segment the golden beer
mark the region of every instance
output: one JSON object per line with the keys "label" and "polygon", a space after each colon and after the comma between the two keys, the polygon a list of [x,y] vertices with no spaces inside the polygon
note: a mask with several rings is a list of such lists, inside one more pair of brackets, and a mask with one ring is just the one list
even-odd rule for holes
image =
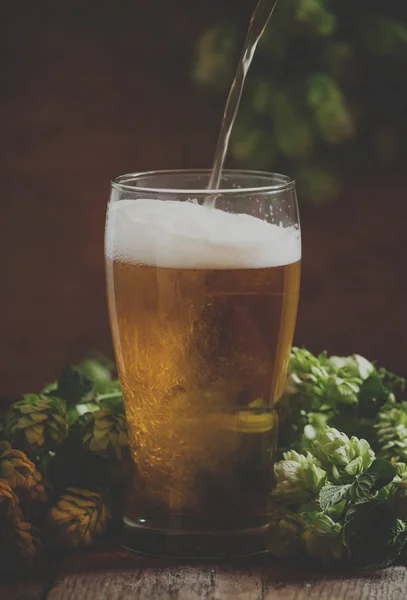
{"label": "golden beer", "polygon": [[[137,210],[137,202],[123,201],[113,207],[107,223],[107,272],[111,323],[119,372],[124,395],[132,455],[137,466],[134,489],[127,513],[132,522],[157,530],[181,529],[195,531],[241,530],[253,528],[265,522],[273,481],[273,459],[277,430],[276,404],[282,394],[295,325],[300,281],[300,255],[297,230],[284,232],[288,251],[279,239],[274,246],[263,245],[263,235],[283,235],[278,229],[258,230],[257,223],[270,228],[274,227],[246,214],[243,229],[249,242],[243,245],[232,235],[235,221],[228,219],[211,241],[211,253],[197,234],[207,214],[198,211],[221,213],[200,207],[184,209],[187,228],[182,220],[169,225],[165,217]],[[225,251],[223,237],[231,240]],[[156,246],[163,246],[157,255]],[[178,237],[178,227],[184,233]]]}

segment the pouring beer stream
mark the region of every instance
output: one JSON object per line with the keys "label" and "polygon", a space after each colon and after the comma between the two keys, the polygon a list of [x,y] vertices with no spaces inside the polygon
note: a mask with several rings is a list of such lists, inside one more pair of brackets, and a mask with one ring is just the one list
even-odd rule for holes
{"label": "pouring beer stream", "polygon": [[[243,50],[237,69],[235,77],[231,87],[225,107],[220,131],[217,143],[211,175],[208,185],[208,189],[213,190],[219,188],[223,166],[226,158],[229,143],[232,131],[237,115],[248,71],[252,62],[257,46],[271,17],[279,0],[260,0],[258,3],[252,16]],[[216,196],[210,196],[205,200],[204,205],[213,208],[216,202]]]}

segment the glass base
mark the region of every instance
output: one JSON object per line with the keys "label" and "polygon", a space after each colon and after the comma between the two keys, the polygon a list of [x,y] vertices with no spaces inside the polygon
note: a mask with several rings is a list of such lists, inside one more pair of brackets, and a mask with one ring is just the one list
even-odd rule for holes
{"label": "glass base", "polygon": [[145,555],[165,558],[180,559],[198,559],[202,560],[211,559],[225,559],[252,556],[267,553],[266,537],[268,528],[266,523],[249,529],[219,530],[203,530],[190,528],[186,529],[162,528],[156,528],[144,523],[134,521],[125,515],[122,542],[123,547],[133,552]]}

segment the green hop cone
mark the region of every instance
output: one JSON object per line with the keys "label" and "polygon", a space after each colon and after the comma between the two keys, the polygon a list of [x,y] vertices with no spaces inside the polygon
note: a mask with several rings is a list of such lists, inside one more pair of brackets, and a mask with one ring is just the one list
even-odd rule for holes
{"label": "green hop cone", "polygon": [[6,428],[7,436],[13,446],[26,451],[30,454],[43,454],[50,450],[54,450],[66,437],[68,433],[66,406],[64,401],[55,397],[48,397],[44,395],[26,394],[23,399],[11,405],[6,417]]}
{"label": "green hop cone", "polygon": [[307,403],[309,410],[318,409],[324,400],[325,390],[325,385],[329,378],[329,371],[327,368],[327,362],[326,355],[322,354],[317,357],[307,350],[293,347],[291,354],[288,369],[288,374],[286,388],[285,392],[287,396],[300,395]]}
{"label": "green hop cone", "polygon": [[317,497],[321,488],[326,484],[327,475],[318,462],[310,453],[304,455],[292,450],[284,453],[284,459],[275,464],[274,469],[276,484],[273,494],[275,498],[280,499],[286,503],[299,503]]}
{"label": "green hop cone", "polygon": [[333,369],[338,373],[347,378],[354,378],[363,381],[373,374],[375,368],[373,364],[364,357],[355,354],[347,357],[331,356],[328,358],[328,362]]}
{"label": "green hop cone", "polygon": [[330,405],[357,405],[358,401],[358,397],[362,380],[358,378],[345,378],[340,375],[334,374],[329,377],[325,389],[326,399]]}
{"label": "green hop cone", "polygon": [[327,401],[332,405],[357,405],[359,401],[359,395],[362,384],[370,375],[375,372],[375,367],[370,361],[359,355],[353,355],[346,357],[332,356],[327,359],[328,368],[330,372],[330,376],[325,389]]}
{"label": "green hop cone", "polygon": [[403,462],[397,462],[393,464],[396,469],[396,473],[398,477],[404,478],[404,476],[407,476],[407,464]]}
{"label": "green hop cone", "polygon": [[111,517],[110,510],[104,502],[100,494],[86,489],[68,488],[60,498],[55,506],[51,508],[46,521],[46,528],[50,544],[63,549],[78,549],[91,546],[97,538],[101,536],[107,529]]}
{"label": "green hop cone", "polygon": [[16,505],[11,511],[8,519],[1,524],[0,531],[0,572],[19,575],[24,573],[32,567],[39,553],[40,545],[39,531],[32,524],[23,520],[21,511]]}
{"label": "green hop cone", "polygon": [[304,529],[304,522],[301,517],[283,508],[281,511],[277,511],[271,518],[267,534],[267,548],[271,554],[276,557],[285,559],[289,558],[293,558],[301,554],[302,548],[300,539]]}
{"label": "green hop cone", "polygon": [[341,483],[352,482],[354,477],[366,471],[376,457],[367,440],[355,438],[354,436],[349,439],[347,435],[331,427],[327,427],[319,432],[318,436],[311,445],[311,452],[327,472],[329,480],[335,483]]}
{"label": "green hop cone", "polygon": [[314,521],[306,526],[304,531],[301,536],[301,540],[305,547],[306,552],[309,557],[323,564],[331,563],[340,561],[346,557],[346,548],[341,539],[341,532],[342,528],[340,524],[335,522],[327,515],[320,513]]}
{"label": "green hop cone", "polygon": [[295,372],[301,375],[311,374],[314,370],[319,368],[327,363],[327,357],[325,353],[316,356],[304,348],[293,347],[291,352],[288,370],[289,373]]}
{"label": "green hop cone", "polygon": [[294,558],[300,555],[302,551],[302,547],[300,539],[304,529],[304,522],[302,518],[286,509],[281,509],[272,515],[267,532],[267,548],[271,555],[280,558]]}
{"label": "green hop cone", "polygon": [[116,458],[120,461],[126,453],[128,445],[127,428],[126,420],[121,406],[116,407],[106,408],[86,415],[85,423],[83,428],[82,437],[83,446],[95,454],[107,458]]}
{"label": "green hop cone", "polygon": [[393,458],[399,461],[407,462],[407,402],[402,402],[398,404],[391,402],[379,412],[377,422],[375,425],[377,441],[379,448],[379,454],[384,458],[391,459]]}

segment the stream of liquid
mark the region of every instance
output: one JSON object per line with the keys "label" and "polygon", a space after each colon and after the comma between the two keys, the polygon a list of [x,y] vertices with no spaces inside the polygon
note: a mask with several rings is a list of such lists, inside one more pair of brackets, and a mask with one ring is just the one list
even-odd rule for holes
{"label": "stream of liquid", "polygon": [[[240,58],[235,77],[231,87],[225,107],[219,135],[216,148],[211,176],[208,185],[208,189],[213,190],[219,188],[223,166],[226,158],[230,137],[237,114],[247,74],[253,59],[256,48],[275,8],[279,0],[259,0],[251,19],[242,54]],[[215,207],[216,195],[211,195],[205,201],[205,205],[209,207]]]}

